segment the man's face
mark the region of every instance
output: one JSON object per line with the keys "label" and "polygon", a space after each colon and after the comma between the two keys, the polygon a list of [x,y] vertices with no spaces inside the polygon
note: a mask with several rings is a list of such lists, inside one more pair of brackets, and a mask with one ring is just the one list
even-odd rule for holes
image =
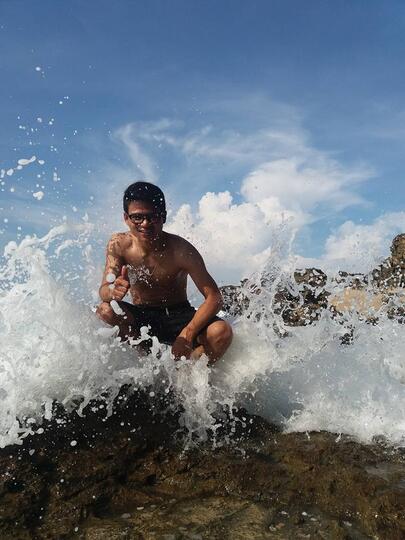
{"label": "man's face", "polygon": [[162,231],[164,219],[154,205],[148,202],[138,201],[133,201],[129,203],[128,209],[128,213],[124,213],[124,219],[128,227],[133,234],[143,242],[148,242],[156,240]]}

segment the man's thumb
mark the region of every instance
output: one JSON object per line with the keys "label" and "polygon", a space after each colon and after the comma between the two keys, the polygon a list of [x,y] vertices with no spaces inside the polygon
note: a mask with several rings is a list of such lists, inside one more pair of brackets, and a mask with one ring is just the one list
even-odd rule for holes
{"label": "man's thumb", "polygon": [[121,270],[121,276],[124,280],[128,281],[128,270],[127,266],[124,265]]}

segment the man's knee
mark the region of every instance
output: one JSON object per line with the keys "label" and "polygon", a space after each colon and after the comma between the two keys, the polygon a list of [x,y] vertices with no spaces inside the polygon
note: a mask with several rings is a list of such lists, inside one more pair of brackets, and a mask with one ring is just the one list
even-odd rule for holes
{"label": "man's knee", "polygon": [[218,346],[225,347],[229,346],[231,342],[233,337],[233,333],[231,325],[225,321],[216,321],[210,325],[207,330],[207,337],[208,341]]}
{"label": "man's knee", "polygon": [[100,319],[109,324],[112,324],[113,322],[116,318],[115,314],[109,303],[105,302],[103,302],[97,307],[96,314]]}

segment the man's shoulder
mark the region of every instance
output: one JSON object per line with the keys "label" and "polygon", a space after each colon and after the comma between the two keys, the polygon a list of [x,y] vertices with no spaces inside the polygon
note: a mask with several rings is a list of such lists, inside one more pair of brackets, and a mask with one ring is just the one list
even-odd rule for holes
{"label": "man's shoulder", "polygon": [[186,249],[194,246],[188,241],[188,240],[181,236],[174,234],[165,232],[167,240],[168,238],[170,249],[181,250]]}
{"label": "man's shoulder", "polygon": [[125,232],[118,232],[112,234],[108,243],[109,248],[120,254],[124,250],[131,245],[131,239],[129,233]]}
{"label": "man's shoulder", "polygon": [[200,253],[196,248],[190,241],[183,237],[174,234],[170,234],[169,239],[170,252],[171,252],[179,264],[183,266],[185,260],[189,263],[193,261],[198,261],[201,257]]}

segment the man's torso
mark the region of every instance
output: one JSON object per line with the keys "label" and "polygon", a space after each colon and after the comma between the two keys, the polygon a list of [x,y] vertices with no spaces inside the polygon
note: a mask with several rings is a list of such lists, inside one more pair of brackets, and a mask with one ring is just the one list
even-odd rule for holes
{"label": "man's torso", "polygon": [[123,262],[127,266],[130,285],[130,292],[134,304],[138,304],[156,306],[177,304],[187,300],[187,274],[178,262],[178,252],[183,249],[184,239],[164,232],[164,244],[162,249],[145,253],[130,233],[118,233],[115,237],[117,241],[117,246]]}

